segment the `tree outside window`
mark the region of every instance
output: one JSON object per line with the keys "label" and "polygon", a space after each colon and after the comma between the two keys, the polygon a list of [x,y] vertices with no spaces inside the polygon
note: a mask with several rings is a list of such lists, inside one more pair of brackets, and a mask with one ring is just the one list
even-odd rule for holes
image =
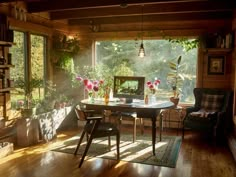
{"label": "tree outside window", "polygon": [[196,84],[196,76],[197,54],[197,48],[192,49],[187,51],[180,44],[171,42],[167,40],[144,40],[144,43],[146,52],[146,56],[143,58],[138,58],[138,45],[136,45],[135,41],[129,40],[119,40],[115,41],[96,41],[96,66],[102,65],[107,68],[107,72],[111,75],[124,75],[145,76],[147,82],[149,80],[160,79],[161,83],[158,88],[158,98],[163,100],[168,99],[172,96],[172,89],[170,84],[168,83],[167,76],[170,71],[168,63],[171,61],[175,62],[176,58],[181,55],[182,57],[182,62],[184,65],[184,79],[182,87],[182,93],[180,96],[180,101],[187,103],[193,103],[194,100],[192,92]]}

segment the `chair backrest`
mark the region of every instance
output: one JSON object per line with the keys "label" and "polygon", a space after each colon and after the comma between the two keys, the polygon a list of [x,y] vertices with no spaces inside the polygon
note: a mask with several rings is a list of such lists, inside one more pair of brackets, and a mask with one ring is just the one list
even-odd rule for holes
{"label": "chair backrest", "polygon": [[79,105],[78,104],[75,108],[76,115],[78,119],[78,120],[85,121],[87,120],[87,116],[86,113],[82,110],[81,109]]}
{"label": "chair backrest", "polygon": [[226,110],[228,107],[230,102],[230,98],[232,91],[223,89],[205,88],[194,88],[193,93],[194,93],[195,101],[195,107],[201,109],[204,104],[203,102],[207,97],[209,100],[212,99],[214,99],[215,103],[212,102],[212,100],[211,101],[210,105],[207,106],[214,107],[220,111],[226,111]]}

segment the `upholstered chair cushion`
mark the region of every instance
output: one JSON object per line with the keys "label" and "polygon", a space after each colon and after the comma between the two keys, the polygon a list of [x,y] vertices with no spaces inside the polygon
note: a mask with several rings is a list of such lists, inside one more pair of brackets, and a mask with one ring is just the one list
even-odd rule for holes
{"label": "upholstered chair cushion", "polygon": [[215,95],[207,94],[203,94],[202,96],[201,105],[201,109],[203,109],[207,112],[216,112],[221,110],[222,108],[222,106],[224,102],[224,95]]}

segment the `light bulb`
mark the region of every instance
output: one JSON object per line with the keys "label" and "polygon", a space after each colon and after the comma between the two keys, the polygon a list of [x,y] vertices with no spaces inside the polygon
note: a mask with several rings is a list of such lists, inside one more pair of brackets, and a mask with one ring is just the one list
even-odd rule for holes
{"label": "light bulb", "polygon": [[143,43],[141,43],[138,56],[142,58],[145,56],[145,52],[144,48]]}

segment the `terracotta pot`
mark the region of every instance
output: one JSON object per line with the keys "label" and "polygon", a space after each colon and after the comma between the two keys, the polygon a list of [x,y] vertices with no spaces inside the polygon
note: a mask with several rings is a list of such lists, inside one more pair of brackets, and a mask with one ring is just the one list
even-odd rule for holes
{"label": "terracotta pot", "polygon": [[170,96],[170,101],[173,102],[175,107],[177,107],[177,106],[179,102],[179,98],[171,97]]}

